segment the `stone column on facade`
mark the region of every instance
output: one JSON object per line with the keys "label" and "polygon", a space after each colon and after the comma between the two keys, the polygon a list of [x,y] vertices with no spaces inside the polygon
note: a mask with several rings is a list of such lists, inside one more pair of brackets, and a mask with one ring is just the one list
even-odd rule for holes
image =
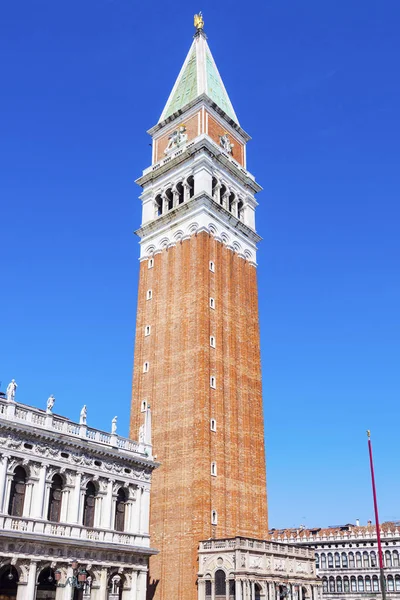
{"label": "stone column on facade", "polygon": [[199,579],[198,582],[198,600],[205,600],[205,580],[203,579]]}
{"label": "stone column on facade", "polygon": [[162,199],[163,208],[162,210],[164,215],[169,209],[169,201],[167,196],[165,195],[167,194],[162,194]]}
{"label": "stone column on facade", "polygon": [[251,599],[254,600],[255,600],[255,582],[253,579],[251,582]]}
{"label": "stone column on facade", "polygon": [[141,503],[140,526],[140,533],[148,535],[149,531],[150,504],[150,490],[147,486],[141,489],[142,494]]}
{"label": "stone column on facade", "polygon": [[33,491],[34,483],[31,479],[27,481],[25,490],[25,494],[23,510],[23,517],[27,517],[31,516],[32,508]]}
{"label": "stone column on facade", "polygon": [[134,571],[133,569],[132,574],[131,590],[130,595],[130,600],[137,600],[137,595],[138,577],[138,573],[135,569]]}
{"label": "stone column on facade", "polygon": [[36,492],[35,490],[34,503],[33,507],[32,516],[40,519],[43,518],[44,508],[45,485],[46,481],[46,465],[41,465],[40,470],[39,479]]}
{"label": "stone column on facade", "polygon": [[147,572],[143,570],[142,570],[138,572],[137,593],[137,600],[146,600],[146,588],[147,576]]}
{"label": "stone column on facade", "polygon": [[222,205],[227,211],[229,208],[229,200],[230,192],[228,189],[224,194],[222,198]]}
{"label": "stone column on facade", "polygon": [[303,600],[302,586],[299,583],[298,588],[298,600]]}
{"label": "stone column on facade", "polygon": [[141,507],[142,493],[142,489],[139,487],[137,487],[135,513],[133,519],[134,519],[133,532],[135,533],[139,533],[140,529],[140,523]]}
{"label": "stone column on facade", "polygon": [[114,480],[109,479],[107,483],[107,492],[106,496],[103,501],[102,520],[102,527],[109,529],[111,520],[112,512],[112,506],[113,486]]}
{"label": "stone column on facade", "polygon": [[178,206],[179,198],[179,193],[175,187],[172,192],[173,194],[173,208],[177,207]]}
{"label": "stone column on facade", "polygon": [[95,498],[94,522],[94,527],[101,527],[102,525],[102,511],[103,495],[101,494],[97,494]]}
{"label": "stone column on facade", "polygon": [[70,492],[71,494],[70,486],[65,485],[62,491],[61,509],[60,514],[60,521],[63,522],[67,522],[68,520],[69,504]]}
{"label": "stone column on facade", "polygon": [[135,524],[137,496],[137,492],[130,488],[130,495],[129,493],[130,498],[128,506],[128,514],[126,522],[126,531],[129,533],[134,533],[135,529]]}
{"label": "stone column on facade", "polygon": [[184,202],[187,202],[190,198],[190,186],[186,181],[183,185],[184,191]]}
{"label": "stone column on facade", "polygon": [[[74,588],[70,588],[72,587],[70,585],[66,585],[66,586],[63,590],[63,600],[71,600],[73,597]],[[70,564],[67,568],[65,581],[62,583],[66,583],[67,579],[71,577],[73,577],[73,569],[71,565]]]}
{"label": "stone column on facade", "polygon": [[215,600],[215,580],[214,577],[211,581],[211,600]]}
{"label": "stone column on facade", "polygon": [[79,501],[78,518],[78,523],[81,524],[83,523],[83,516],[85,500],[85,495],[86,489],[81,486],[80,493]]}
{"label": "stone column on facade", "polygon": [[1,458],[0,467],[0,513],[5,512],[4,505],[4,499],[6,484],[7,476],[8,456],[4,454]]}
{"label": "stone column on facade", "polygon": [[236,579],[235,582],[235,600],[242,600],[241,587],[241,581],[238,579]]}
{"label": "stone column on facade", "polygon": [[220,194],[221,184],[218,182],[217,182],[214,188],[213,194],[213,198],[218,204],[219,202]]}
{"label": "stone column on facade", "polygon": [[28,583],[19,581],[17,584],[17,593],[15,599],[16,600],[26,600],[26,594],[27,584]]}
{"label": "stone column on facade", "polygon": [[275,599],[274,588],[274,583],[272,582],[268,582],[268,590],[269,600],[273,600]]}
{"label": "stone column on facade", "polygon": [[36,594],[36,580],[37,566],[37,562],[31,561],[29,566],[28,581],[26,588],[25,596],[25,600],[35,600]]}
{"label": "stone column on facade", "polygon": [[73,494],[73,500],[71,508],[71,522],[77,524],[79,517],[80,502],[81,490],[81,480],[82,476],[81,472],[76,472],[75,477],[75,486]]}
{"label": "stone column on facade", "polygon": [[107,600],[107,568],[103,568],[101,569],[100,578],[100,584],[98,592],[98,600]]}
{"label": "stone column on facade", "polygon": [[6,478],[4,493],[3,500],[3,512],[6,513],[8,512],[8,505],[9,505],[11,489],[13,477],[13,473],[7,473]]}

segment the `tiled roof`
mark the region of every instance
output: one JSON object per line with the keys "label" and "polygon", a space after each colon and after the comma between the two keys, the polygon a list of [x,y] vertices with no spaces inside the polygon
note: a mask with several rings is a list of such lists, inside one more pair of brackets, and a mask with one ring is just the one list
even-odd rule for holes
{"label": "tiled roof", "polygon": [[225,112],[227,116],[238,124],[238,120],[207,42],[206,37],[203,32],[198,32],[196,35],[160,118],[160,122],[166,119],[174,113],[182,109],[197,97],[203,94],[207,96],[221,109]]}
{"label": "tiled roof", "polygon": [[[281,541],[285,540],[308,541],[314,537],[318,539],[326,538],[327,539],[331,537],[335,538],[340,537],[373,537],[376,535],[375,524],[363,526],[358,526],[351,523],[347,524],[323,528],[303,528],[271,529],[269,533],[272,540]],[[400,522],[389,521],[381,524],[380,529],[383,534],[395,534],[400,535]]]}

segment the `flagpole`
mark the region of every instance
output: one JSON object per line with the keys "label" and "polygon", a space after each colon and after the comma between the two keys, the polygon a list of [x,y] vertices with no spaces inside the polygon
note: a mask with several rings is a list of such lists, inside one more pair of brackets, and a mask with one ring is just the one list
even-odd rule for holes
{"label": "flagpole", "polygon": [[380,531],[380,526],[379,521],[377,500],[376,491],[373,460],[371,439],[370,438],[370,430],[367,430],[370,465],[371,475],[373,496],[374,504],[375,518],[377,538],[379,560],[380,578],[382,595],[382,599],[386,600],[386,590],[384,574],[383,556],[382,549]]}

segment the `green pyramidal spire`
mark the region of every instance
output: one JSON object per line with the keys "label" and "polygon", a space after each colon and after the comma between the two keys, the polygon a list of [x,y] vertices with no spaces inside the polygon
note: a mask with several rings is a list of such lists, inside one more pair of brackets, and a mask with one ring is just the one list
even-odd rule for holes
{"label": "green pyramidal spire", "polygon": [[205,94],[234,121],[239,125],[239,122],[207,43],[206,37],[202,29],[198,29],[190,49],[180,72],[160,118],[159,122],[163,121],[177,111],[182,109],[188,104],[199,96]]}

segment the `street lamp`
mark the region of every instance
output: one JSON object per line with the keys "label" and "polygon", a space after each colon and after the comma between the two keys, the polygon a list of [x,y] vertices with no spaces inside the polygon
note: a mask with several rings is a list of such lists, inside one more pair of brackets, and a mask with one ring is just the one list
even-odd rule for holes
{"label": "street lamp", "polygon": [[87,578],[87,572],[83,569],[78,569],[79,563],[75,558],[71,563],[71,566],[73,570],[73,575],[67,578],[65,583],[60,582],[62,574],[60,570],[55,570],[55,579],[57,583],[57,587],[65,588],[69,585],[71,588],[71,599],[75,589],[80,589],[84,588]]}

